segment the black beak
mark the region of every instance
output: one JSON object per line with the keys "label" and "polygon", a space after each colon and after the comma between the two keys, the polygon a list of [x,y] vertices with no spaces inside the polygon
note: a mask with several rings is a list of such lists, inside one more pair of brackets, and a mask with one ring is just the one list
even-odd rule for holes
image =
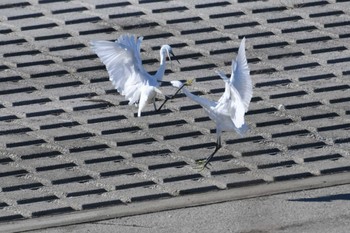
{"label": "black beak", "polygon": [[180,64],[182,64],[180,62],[172,51],[169,51],[169,53],[172,57],[174,59]]}

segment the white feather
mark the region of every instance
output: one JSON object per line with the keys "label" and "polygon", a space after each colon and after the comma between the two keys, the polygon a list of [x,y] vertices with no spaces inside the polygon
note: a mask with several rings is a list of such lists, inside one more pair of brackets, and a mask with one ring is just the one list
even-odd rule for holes
{"label": "white feather", "polygon": [[183,84],[178,81],[171,81],[172,85],[178,88],[183,87],[182,89],[185,95],[202,106],[209,116],[216,124],[216,134],[217,138],[216,147],[213,153],[208,158],[201,162],[202,168],[206,167],[216,153],[221,147],[221,135],[223,131],[236,131],[241,136],[248,131],[248,127],[244,120],[244,116],[247,111],[252,95],[252,83],[250,77],[249,70],[245,54],[245,39],[243,39],[240,45],[236,61],[232,61],[232,72],[231,77],[229,80],[223,72],[217,71],[217,74],[224,80],[225,86],[225,90],[218,102],[211,101],[199,96],[194,95],[181,85]]}
{"label": "white feather", "polygon": [[245,38],[243,38],[240,45],[237,56],[236,61],[232,60],[232,70],[230,80],[230,82],[239,93],[240,95],[245,108],[245,112],[247,112],[252,96],[252,82],[250,77],[250,73],[246,57],[245,50]]}
{"label": "white feather", "polygon": [[[233,61],[232,72],[231,78],[229,80],[223,72],[217,71],[217,74],[225,81],[225,90],[220,99],[216,102],[205,99],[205,98],[194,95],[185,88],[182,89],[185,94],[194,101],[200,104],[208,114],[211,119],[216,123],[217,137],[220,137],[222,131],[235,131],[240,135],[244,134],[247,130],[247,126],[244,120],[245,113],[248,109],[249,104],[252,96],[252,84],[247,63],[244,48],[245,50],[245,39],[243,39],[240,46],[236,62]],[[182,83],[178,81],[171,81],[172,85],[178,88],[182,87]]]}
{"label": "white feather", "polygon": [[[120,94],[124,96],[128,100],[130,105],[140,102],[141,100],[148,103],[154,101],[155,93],[160,91],[152,87],[159,87],[158,80],[161,80],[164,74],[165,68],[165,57],[168,51],[171,47],[167,45],[163,45],[160,51],[161,61],[160,68],[154,76],[150,75],[143,67],[140,53],[140,49],[142,41],[142,37],[140,37],[136,40],[134,36],[122,35],[115,42],[105,41],[92,41],[90,44],[92,49],[105,65],[108,72],[110,81]],[[139,104],[139,117],[141,110],[146,106],[143,104]],[[141,91],[146,89],[149,91]]]}

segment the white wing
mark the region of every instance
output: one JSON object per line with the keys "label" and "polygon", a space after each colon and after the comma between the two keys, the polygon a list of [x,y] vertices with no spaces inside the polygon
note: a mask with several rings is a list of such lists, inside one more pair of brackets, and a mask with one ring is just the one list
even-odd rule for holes
{"label": "white wing", "polygon": [[229,82],[229,80],[224,72],[220,71],[215,71],[225,82]]}
{"label": "white wing", "polygon": [[222,78],[225,83],[225,92],[224,93],[218,101],[218,103],[224,102],[228,97],[227,97],[229,89],[227,89],[228,86],[226,84],[229,84],[230,81],[229,80],[225,74],[224,72],[220,71],[216,71],[217,74]]}
{"label": "white wing", "polygon": [[148,73],[143,69],[140,53],[140,47],[142,40],[141,36],[136,43],[135,36],[121,35],[116,42],[104,41],[91,41],[91,47],[105,65],[109,75],[110,80],[119,93],[124,96],[129,100],[129,104],[132,104],[139,100],[140,96],[140,87],[148,81]]}
{"label": "white wing", "polygon": [[235,88],[238,92],[243,102],[245,111],[246,112],[248,111],[248,107],[252,97],[252,81],[251,81],[249,68],[247,62],[245,51],[245,38],[243,38],[241,42],[236,60],[236,63],[233,59],[232,64],[232,71],[230,79],[230,82]]}
{"label": "white wing", "polygon": [[240,95],[238,91],[232,86],[227,82],[225,82],[225,91],[221,98],[219,100],[215,108],[215,110],[219,113],[230,117],[236,128],[241,128],[244,124],[245,107]]}
{"label": "white wing", "polygon": [[241,128],[244,124],[245,107],[240,94],[231,83],[224,73],[220,71],[216,71],[217,74],[224,80],[225,84],[225,90],[223,94],[219,100],[216,107],[215,106],[216,111],[223,115],[230,117],[236,128]]}

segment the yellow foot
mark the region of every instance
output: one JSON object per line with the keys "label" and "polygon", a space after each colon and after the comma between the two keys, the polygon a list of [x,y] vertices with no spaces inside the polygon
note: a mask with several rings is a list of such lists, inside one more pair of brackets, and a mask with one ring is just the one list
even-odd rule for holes
{"label": "yellow foot", "polygon": [[191,86],[194,81],[194,79],[191,79],[187,80],[184,84],[184,85],[189,86]]}
{"label": "yellow foot", "polygon": [[201,171],[205,169],[205,168],[209,168],[206,166],[210,165],[210,163],[206,165],[207,160],[205,159],[200,160],[196,161],[196,166],[197,164],[196,169],[197,169]]}

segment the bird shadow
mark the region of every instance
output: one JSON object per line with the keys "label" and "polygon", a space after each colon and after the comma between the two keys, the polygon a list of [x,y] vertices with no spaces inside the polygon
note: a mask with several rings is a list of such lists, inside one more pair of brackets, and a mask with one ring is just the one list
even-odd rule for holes
{"label": "bird shadow", "polygon": [[311,198],[304,198],[294,199],[290,199],[287,201],[300,202],[330,202],[338,200],[349,200],[350,202],[350,193],[346,193],[344,194],[340,194],[332,195],[322,196]]}

